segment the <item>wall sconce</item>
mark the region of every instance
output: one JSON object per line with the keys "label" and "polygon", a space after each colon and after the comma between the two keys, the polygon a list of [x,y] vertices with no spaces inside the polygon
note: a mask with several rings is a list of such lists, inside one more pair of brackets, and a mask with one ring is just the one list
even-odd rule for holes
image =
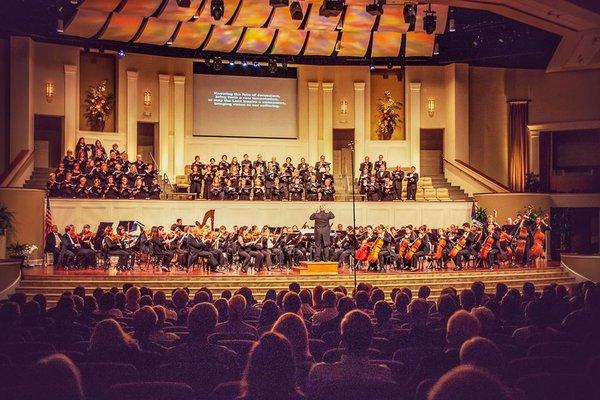
{"label": "wall sconce", "polygon": [[340,104],[339,111],[341,115],[347,115],[348,113],[348,101],[344,99],[343,98],[340,102]]}
{"label": "wall sconce", "polygon": [[435,99],[433,98],[429,98],[427,102],[427,110],[429,117],[433,117],[435,112]]}
{"label": "wall sconce", "polygon": [[46,101],[49,103],[51,103],[53,99],[55,86],[54,87],[54,83],[50,82],[46,82],[45,93],[46,97]]}
{"label": "wall sconce", "polygon": [[145,91],[144,94],[144,106],[149,107],[151,106],[151,100],[152,102],[151,96],[152,98],[151,93],[150,91]]}

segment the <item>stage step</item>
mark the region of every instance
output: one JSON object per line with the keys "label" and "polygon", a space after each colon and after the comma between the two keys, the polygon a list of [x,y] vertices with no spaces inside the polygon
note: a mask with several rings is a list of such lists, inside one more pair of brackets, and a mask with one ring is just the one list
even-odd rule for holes
{"label": "stage step", "polygon": [[[350,290],[354,287],[354,276],[347,272],[336,275],[299,275],[289,272],[272,271],[270,274],[242,275],[229,274],[225,275],[188,275],[184,273],[175,273],[167,274],[161,273],[141,275],[139,272],[116,275],[109,275],[96,272],[100,275],[85,275],[76,271],[67,273],[59,272],[42,276],[38,270],[35,275],[28,273],[23,277],[17,291],[25,293],[30,297],[38,293],[43,293],[47,296],[49,304],[55,304],[62,293],[80,285],[85,286],[89,293],[97,287],[107,290],[114,286],[121,288],[124,283],[129,282],[139,286],[147,286],[154,290],[164,290],[169,295],[174,288],[187,286],[192,294],[202,287],[209,287],[217,297],[225,289],[233,291],[247,285],[252,289],[257,299],[262,299],[266,291],[271,288],[278,290],[285,289],[292,282],[298,282],[302,287],[313,288],[317,285],[322,285],[327,288],[343,285]],[[469,287],[476,280],[484,282],[488,293],[494,293],[496,284],[502,282],[513,288],[521,289],[524,282],[533,282],[539,290],[545,285],[552,283],[567,285],[575,283],[575,279],[560,267],[545,267],[528,269],[503,269],[491,271],[471,270],[457,272],[453,271],[443,272],[358,273],[357,282],[367,282],[384,290],[388,298],[392,289],[398,287],[409,287],[415,295],[421,285],[428,285],[431,289],[431,298],[436,299],[443,288],[451,286],[459,291]]]}

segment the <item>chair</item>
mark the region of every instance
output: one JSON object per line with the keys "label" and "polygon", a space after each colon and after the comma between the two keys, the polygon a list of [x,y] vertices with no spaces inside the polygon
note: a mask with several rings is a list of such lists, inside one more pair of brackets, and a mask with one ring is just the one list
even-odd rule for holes
{"label": "chair", "polygon": [[208,342],[212,344],[216,344],[220,341],[225,340],[251,340],[255,341],[259,339],[254,334],[250,333],[214,333],[208,336]]}
{"label": "chair", "polygon": [[193,391],[190,386],[182,383],[166,382],[141,382],[139,383],[127,383],[112,385],[106,394],[106,398],[113,400],[138,400],[142,399],[147,400],[189,400],[193,395]]}
{"label": "chair", "polygon": [[507,381],[512,383],[516,382],[518,378],[528,375],[543,373],[569,373],[574,372],[572,363],[568,359],[561,357],[525,357],[515,359],[509,362],[507,370]]}
{"label": "chair", "polygon": [[426,379],[422,381],[417,385],[417,386],[414,399],[417,400],[427,400],[429,392],[436,382],[436,379]]}
{"label": "chair", "polygon": [[414,366],[416,367],[424,358],[441,354],[446,350],[440,347],[409,347],[407,348],[400,349],[393,353],[393,360],[402,362],[406,365]]}
{"label": "chair", "polygon": [[436,189],[432,187],[424,187],[424,196],[425,200],[430,201],[438,201],[437,196]]}
{"label": "chair", "polygon": [[315,392],[309,394],[310,400],[328,400],[333,399],[356,400],[362,400],[366,399],[375,400],[398,400],[404,398],[400,396],[401,390],[399,384],[378,380],[370,380],[358,382],[342,382],[318,388]]}
{"label": "chair", "polygon": [[177,175],[175,178],[175,182],[173,186],[174,186],[175,192],[188,192],[190,186],[187,175]]}
{"label": "chair", "polygon": [[116,363],[79,363],[78,366],[81,373],[85,393],[88,400],[103,399],[107,390],[111,385],[138,382],[140,379],[139,373],[136,367],[130,364]]}
{"label": "chair", "polygon": [[521,389],[528,400],[553,400],[557,399],[566,400],[586,400],[596,398],[595,390],[590,380],[587,376],[580,374],[553,374],[543,373],[523,377],[517,381],[516,388]]}
{"label": "chair", "polygon": [[[35,361],[40,358],[57,352],[55,348],[51,343],[37,342],[24,342],[22,343],[5,343],[0,345],[0,354],[3,354],[10,358],[13,363],[31,362],[34,357]],[[41,357],[37,358],[36,357],[41,355]]]}
{"label": "chair", "polygon": [[177,363],[162,364],[156,369],[154,378],[159,381],[168,382],[183,383],[189,385],[194,391],[195,395],[201,398],[205,397],[209,394],[220,384],[234,380],[239,378],[237,372],[229,369],[221,365],[208,363],[191,363],[179,362]]}
{"label": "chair", "polygon": [[88,350],[90,346],[90,342],[88,341],[79,341],[81,342],[70,343],[67,349],[73,351],[84,353]]}
{"label": "chair", "polygon": [[423,188],[421,187],[417,187],[416,192],[415,200],[416,199],[418,201],[423,201],[425,200]]}
{"label": "chair", "polygon": [[408,367],[404,364],[398,361],[379,359],[368,360],[370,364],[379,365],[385,365],[391,370],[393,378],[399,384],[404,385],[408,380],[409,376],[409,372]]}
{"label": "chair", "polygon": [[335,348],[339,346],[341,339],[341,333],[338,331],[327,331],[329,332],[325,332],[321,337],[321,341],[322,339],[328,346],[328,348]]}
{"label": "chair", "polygon": [[527,356],[538,357],[551,356],[571,358],[578,356],[580,353],[580,347],[578,343],[570,342],[546,342],[544,343],[538,343],[530,346],[527,352]]}
{"label": "chair", "polygon": [[329,346],[323,340],[315,339],[309,339],[309,350],[311,354],[316,362],[320,362],[321,361],[324,354],[329,348]]}
{"label": "chair", "polygon": [[24,365],[17,365],[13,364],[9,363],[0,363],[0,389],[6,389],[18,387],[25,383],[26,379],[27,373],[31,367]]}
{"label": "chair", "polygon": [[245,365],[250,351],[256,342],[252,340],[221,340],[217,343],[228,348],[234,351],[238,356],[242,365]]}
{"label": "chair", "polygon": [[426,177],[426,176],[424,177],[420,177],[418,183],[417,181],[418,186],[426,187],[430,187],[433,186],[432,179],[431,177]]}
{"label": "chair", "polygon": [[382,354],[382,358],[385,359],[390,358],[392,354],[393,356],[392,349],[392,345],[388,339],[379,337],[373,337],[372,340],[371,345],[370,347],[378,350]]}
{"label": "chair", "polygon": [[447,188],[437,188],[436,191],[436,197],[437,197],[439,201],[452,201],[452,200],[449,195],[449,192]]}
{"label": "chair", "polygon": [[236,399],[241,396],[242,392],[242,387],[240,381],[231,381],[229,382],[225,382],[218,385],[215,388],[212,392],[209,397],[212,400],[227,400]]}
{"label": "chair", "polygon": [[[333,348],[335,349],[330,349],[325,352],[323,356],[323,362],[328,363],[334,363],[340,361],[341,357],[346,351],[344,348]],[[369,348],[368,353],[369,359],[381,359],[382,353],[378,350],[373,348]]]}

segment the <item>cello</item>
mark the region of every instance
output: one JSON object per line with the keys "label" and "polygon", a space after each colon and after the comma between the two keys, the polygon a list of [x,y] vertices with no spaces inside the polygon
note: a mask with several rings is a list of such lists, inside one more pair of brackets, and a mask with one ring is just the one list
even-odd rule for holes
{"label": "cello", "polygon": [[383,234],[377,237],[377,238],[373,244],[367,258],[367,262],[370,264],[377,262],[379,253],[384,244],[384,240],[382,236]]}
{"label": "cello", "polygon": [[464,249],[467,243],[467,237],[469,233],[467,230],[463,235],[456,243],[449,253],[448,257],[453,259],[457,256],[460,251]]}
{"label": "cello", "polygon": [[486,260],[490,251],[491,250],[494,243],[493,230],[486,238],[480,250],[478,255],[481,260]]}
{"label": "cello", "polygon": [[440,238],[438,241],[435,252],[432,257],[432,260],[438,260],[442,259],[443,254],[443,250],[446,246],[447,242],[447,240],[444,236],[440,236]]}
{"label": "cello", "polygon": [[397,254],[397,259],[402,260],[410,244],[410,242],[409,238],[405,236],[402,240],[399,246],[399,248]]}
{"label": "cello", "polygon": [[418,251],[422,244],[422,237],[420,233],[419,235],[415,241],[411,244],[409,249],[407,253],[406,254],[405,258],[407,261],[411,261],[417,251]]}

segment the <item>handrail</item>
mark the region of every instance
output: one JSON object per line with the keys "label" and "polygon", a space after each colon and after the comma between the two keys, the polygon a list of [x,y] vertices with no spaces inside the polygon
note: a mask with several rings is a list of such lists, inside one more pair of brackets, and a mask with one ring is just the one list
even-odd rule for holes
{"label": "handrail", "polygon": [[453,166],[473,179],[483,186],[496,193],[506,193],[510,192],[509,188],[505,185],[492,178],[476,168],[465,162],[456,158],[454,163],[443,157],[443,161]]}
{"label": "handrail", "polygon": [[29,161],[33,159],[34,150],[22,150],[17,156],[10,164],[6,170],[0,177],[0,187],[8,187],[15,179],[17,175],[18,177],[18,172],[22,170],[24,166],[28,165]]}

